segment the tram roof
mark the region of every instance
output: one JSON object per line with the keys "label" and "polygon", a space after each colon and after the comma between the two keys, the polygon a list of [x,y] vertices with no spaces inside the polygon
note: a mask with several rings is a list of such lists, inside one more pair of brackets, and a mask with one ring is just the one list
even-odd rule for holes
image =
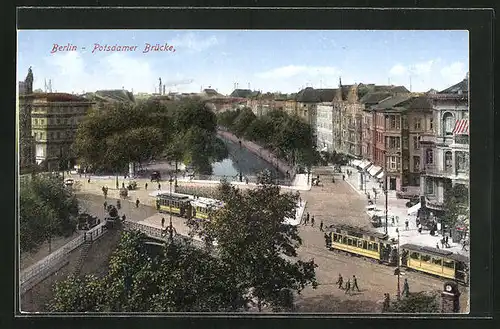
{"label": "tram roof", "polygon": [[327,232],[334,232],[335,229],[340,229],[348,231],[360,233],[378,238],[383,240],[389,238],[386,234],[374,231],[369,230],[364,228],[350,226],[348,225],[335,225],[335,224],[327,227]]}
{"label": "tram roof", "polygon": [[150,196],[159,197],[168,197],[186,199],[187,199],[191,200],[195,198],[192,195],[184,194],[177,193],[173,192],[172,193],[163,191],[157,191],[150,193]]}
{"label": "tram roof", "polygon": [[433,255],[445,257],[455,260],[464,262],[468,262],[469,261],[468,257],[464,256],[460,254],[454,253],[452,251],[434,248],[434,247],[416,245],[414,244],[405,244],[400,246],[400,248],[417,251],[420,252],[424,252]]}

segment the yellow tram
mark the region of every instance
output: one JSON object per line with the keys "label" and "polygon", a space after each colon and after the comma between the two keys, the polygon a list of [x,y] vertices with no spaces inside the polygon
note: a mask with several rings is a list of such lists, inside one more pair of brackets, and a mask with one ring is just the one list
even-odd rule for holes
{"label": "yellow tram", "polygon": [[468,257],[445,250],[411,244],[405,244],[400,246],[401,252],[401,266],[410,269],[449,279],[455,280],[464,284],[468,284],[469,279],[468,270],[468,265],[469,261]]}
{"label": "yellow tram", "polygon": [[[325,234],[325,242],[327,247],[331,250],[339,250],[376,260],[381,263],[393,266],[398,266],[398,256],[397,241],[393,239],[389,239],[387,235],[358,228],[340,225],[331,225]],[[445,250],[411,244],[405,244],[400,246],[401,257],[399,260],[399,266],[405,268],[437,276],[443,278],[456,280],[456,281],[467,285],[469,280],[468,269],[468,265],[469,261],[468,257]]]}
{"label": "yellow tram", "polygon": [[194,218],[202,220],[208,220],[212,212],[222,207],[222,203],[219,201],[214,199],[204,198],[200,197],[195,199],[190,202],[192,207],[192,213]]}
{"label": "yellow tram", "polygon": [[395,265],[397,261],[395,246],[395,242],[389,240],[387,235],[358,228],[342,225],[333,225],[328,228],[326,235],[325,233],[326,245],[331,250],[339,250],[377,260],[381,263],[393,264]]}
{"label": "yellow tram", "polygon": [[162,213],[171,213],[189,219],[195,218],[201,220],[207,220],[209,217],[211,212],[222,207],[222,203],[218,200],[200,197],[196,198],[191,195],[175,193],[154,193],[155,200],[154,203],[157,210]]}

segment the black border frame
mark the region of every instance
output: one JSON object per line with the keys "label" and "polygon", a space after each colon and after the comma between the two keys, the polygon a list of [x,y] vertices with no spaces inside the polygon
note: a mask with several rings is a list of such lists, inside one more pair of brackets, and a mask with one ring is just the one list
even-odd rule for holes
{"label": "black border frame", "polygon": [[[412,9],[392,10],[370,9],[304,8],[296,9],[244,8],[209,9],[205,8],[131,9],[93,8],[82,9],[58,8],[20,8],[16,13],[17,21],[13,26],[22,29],[77,29],[84,25],[86,29],[126,28],[135,29],[302,29],[413,29],[417,30],[448,29],[469,30],[470,52],[471,108],[484,108],[470,113],[473,123],[470,129],[473,136],[471,140],[471,210],[476,224],[472,224],[471,273],[471,313],[467,315],[457,315],[456,318],[486,317],[493,315],[493,270],[492,255],[493,237],[492,230],[493,159],[493,48],[493,14],[492,10]],[[254,322],[259,318],[267,323],[295,325],[324,322],[331,318],[340,318],[336,321],[357,326],[366,321],[366,316],[312,314],[282,317],[275,316],[243,315],[230,319],[206,315],[202,323],[233,326],[241,323],[242,318],[254,320],[253,325],[263,325],[262,321]],[[116,319],[99,317],[86,318],[78,322],[71,322],[74,318],[58,318],[57,322],[73,327],[89,324],[109,327],[112,320],[117,325],[127,325],[134,326],[147,324],[194,325],[202,320],[199,316],[182,318],[172,314],[166,322],[161,318],[120,318]],[[16,319],[17,325],[28,326],[50,325],[48,316],[30,316]],[[11,124],[15,121],[15,112],[3,110],[12,116],[3,121],[7,127],[2,131],[6,141],[16,136]],[[3,174],[4,186],[16,185],[15,180],[17,172],[12,162],[2,163],[12,175]],[[4,281],[8,286],[4,300],[11,300],[12,294],[17,289],[10,284],[17,278],[11,275],[16,268],[8,268]],[[16,252],[13,241],[4,238],[5,250],[12,251],[11,256]],[[395,324],[413,325],[427,320],[407,322],[408,317],[396,319]],[[12,218],[16,213],[4,203],[6,218]],[[8,193],[3,198],[15,204],[17,195]],[[11,155],[15,155],[14,145],[10,141],[3,150],[9,150]],[[15,95],[15,87],[10,79],[10,94]],[[459,320],[449,320],[449,324],[461,326]],[[16,78],[16,65],[9,69]],[[12,108],[12,103],[7,103],[5,109]],[[11,306],[7,312],[11,315],[13,310]],[[12,33],[15,41],[16,35],[15,29]],[[483,328],[488,324],[481,320]],[[16,58],[15,47],[12,56]],[[282,320],[270,320],[269,317]],[[15,96],[9,99],[15,101]]]}

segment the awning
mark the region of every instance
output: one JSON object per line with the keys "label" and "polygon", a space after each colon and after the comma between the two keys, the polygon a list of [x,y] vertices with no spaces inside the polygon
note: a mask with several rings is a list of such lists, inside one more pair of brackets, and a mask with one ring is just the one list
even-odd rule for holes
{"label": "awning", "polygon": [[371,176],[376,177],[376,176],[382,169],[381,167],[375,166],[371,166],[373,167],[369,168],[368,172]]}
{"label": "awning", "polygon": [[376,175],[377,180],[378,179],[382,179],[384,176],[384,172],[382,171]]}
{"label": "awning", "polygon": [[461,119],[456,122],[453,130],[453,134],[456,135],[469,135],[469,120],[467,119]]}
{"label": "awning", "polygon": [[361,161],[359,160],[352,160],[351,162],[352,166],[357,167],[359,167],[361,165]]}
{"label": "awning", "polygon": [[410,215],[416,214],[421,207],[421,203],[420,202],[415,205],[411,207],[407,210],[407,214]]}
{"label": "awning", "polygon": [[366,169],[370,166],[371,166],[372,163],[371,162],[367,160],[363,160],[360,165],[361,166],[359,166],[361,170],[365,170]]}

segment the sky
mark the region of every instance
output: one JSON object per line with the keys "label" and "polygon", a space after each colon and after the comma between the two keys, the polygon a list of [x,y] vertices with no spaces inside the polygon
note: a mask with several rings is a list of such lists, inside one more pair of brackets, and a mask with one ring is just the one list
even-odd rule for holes
{"label": "sky", "polygon": [[[430,89],[442,90],[464,79],[469,67],[469,48],[468,31],[381,31],[314,30],[73,30],[18,30],[17,74],[19,82],[24,79],[31,65],[34,76],[34,89],[45,89],[45,81],[51,80],[52,91],[74,93],[88,92],[105,89],[126,89],[135,93],[141,92],[154,93],[158,87],[159,77],[166,86],[166,91],[177,92],[197,92],[210,87],[223,94],[230,94],[236,88],[288,93],[297,92],[304,87],[325,88],[338,88],[340,77],[343,84],[366,83],[402,85],[414,92],[424,92]],[[145,51],[147,45],[167,45],[167,51]],[[106,46],[137,46],[128,51],[113,49],[106,50]]]}

